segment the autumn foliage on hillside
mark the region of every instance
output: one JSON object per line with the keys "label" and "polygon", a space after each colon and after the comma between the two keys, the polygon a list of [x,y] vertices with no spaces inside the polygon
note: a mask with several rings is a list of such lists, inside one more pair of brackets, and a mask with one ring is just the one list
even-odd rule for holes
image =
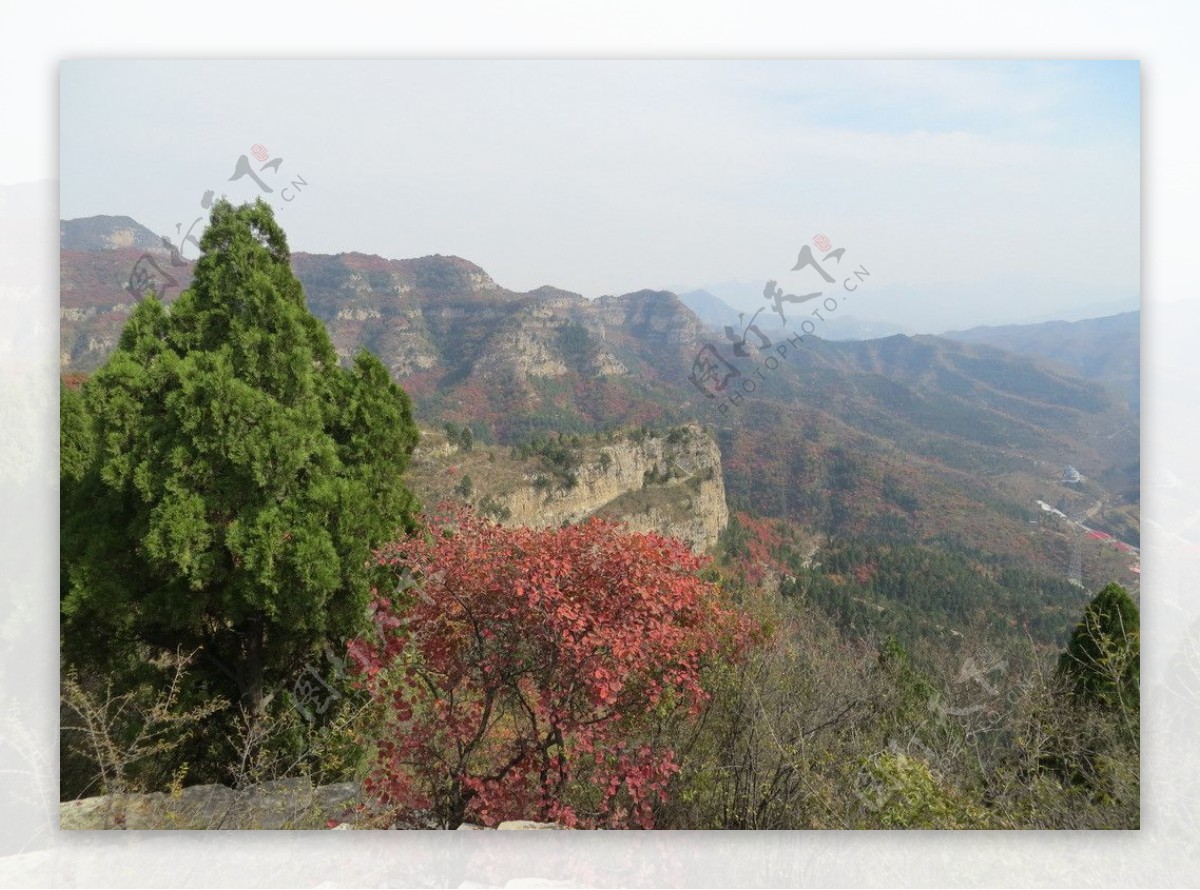
{"label": "autumn foliage on hillside", "polygon": [[367,789],[386,806],[430,813],[449,827],[468,820],[489,825],[508,819],[556,820],[570,826],[653,827],[653,811],[679,767],[675,752],[656,736],[671,718],[697,716],[709,697],[703,681],[706,665],[737,654],[746,639],[745,621],[719,605],[716,587],[698,575],[705,562],[678,541],[655,534],[629,534],[616,524],[599,520],[557,529],[504,528],[465,512],[430,521],[429,534],[405,539],[377,551],[378,564],[389,570],[398,590],[378,592],[374,607],[375,638],[354,640],[348,649],[364,686],[384,711],[386,727]]}

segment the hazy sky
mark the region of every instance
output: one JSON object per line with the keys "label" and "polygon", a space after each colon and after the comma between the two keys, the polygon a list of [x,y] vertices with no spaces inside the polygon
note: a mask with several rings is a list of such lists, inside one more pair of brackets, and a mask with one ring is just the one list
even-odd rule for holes
{"label": "hazy sky", "polygon": [[[515,291],[551,284],[591,296],[646,288],[720,286],[721,295],[753,305],[768,278],[795,294],[820,288],[812,270],[790,272],[801,247],[819,233],[846,251],[841,261],[872,272],[845,311],[923,331],[1051,317],[1073,318],[1136,306],[1139,289],[1139,65],[1135,62],[159,62],[71,61],[61,69],[61,215],[68,218],[98,214],[130,215],[164,236],[188,232],[207,190],[245,200],[262,193],[248,175],[231,182],[238,156],[249,155],[295,250],[330,253],[353,250],[396,258],[441,253],[469,258]],[[250,151],[256,144],[281,164],[263,170]]]}

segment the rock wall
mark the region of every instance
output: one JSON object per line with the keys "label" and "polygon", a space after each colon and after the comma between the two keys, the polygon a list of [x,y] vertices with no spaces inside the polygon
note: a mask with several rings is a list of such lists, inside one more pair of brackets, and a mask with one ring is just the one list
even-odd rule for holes
{"label": "rock wall", "polygon": [[[489,489],[486,478],[480,478],[481,487],[509,512],[503,524],[543,528],[576,522],[593,515],[625,522],[634,531],[654,531],[683,540],[699,552],[713,546],[729,519],[719,450],[715,441],[698,425],[679,426],[669,434],[632,441],[626,437],[609,444],[598,444],[583,449],[583,463],[576,472],[577,484],[572,487],[557,485],[538,487],[536,474],[525,470],[521,484]],[[417,491],[430,504],[430,492]]]}

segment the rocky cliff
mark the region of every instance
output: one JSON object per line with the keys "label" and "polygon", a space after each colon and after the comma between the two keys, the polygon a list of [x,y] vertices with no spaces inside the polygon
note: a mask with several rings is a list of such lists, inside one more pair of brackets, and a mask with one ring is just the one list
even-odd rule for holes
{"label": "rocky cliff", "polygon": [[[376,353],[414,399],[419,416],[429,424],[448,420],[484,425],[499,441],[518,442],[548,431],[586,432],[616,424],[669,423],[676,419],[681,385],[690,400],[696,393],[686,381],[698,344],[706,335],[696,316],[671,293],[648,291],[589,300],[576,293],[548,286],[521,293],[501,287],[479,266],[452,255],[393,260],[359,253],[322,255],[293,253],[292,267],[303,286],[309,309],[325,323],[338,354],[347,361],[362,347]],[[137,298],[152,286],[169,302],[190,284],[192,267],[143,236],[131,237],[131,220],[98,217],[64,222],[61,255],[61,371],[86,373],[98,367],[113,349]]]}
{"label": "rocky cliff", "polygon": [[468,503],[505,524],[546,528],[595,516],[621,521],[634,531],[654,531],[683,540],[699,552],[711,547],[729,520],[719,450],[713,438],[698,425],[684,425],[658,435],[637,430],[580,439],[565,436],[557,464],[536,453],[523,454],[521,449],[475,446],[468,450],[450,443],[442,433],[425,432],[406,478],[427,507],[448,500]]}

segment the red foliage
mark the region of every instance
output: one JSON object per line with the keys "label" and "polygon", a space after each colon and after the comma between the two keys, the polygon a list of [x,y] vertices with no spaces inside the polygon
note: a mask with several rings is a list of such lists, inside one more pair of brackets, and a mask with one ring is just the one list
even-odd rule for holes
{"label": "red foliage", "polygon": [[443,372],[439,371],[418,371],[398,379],[401,384],[409,395],[414,398],[430,398],[437,392]]}
{"label": "red foliage", "polygon": [[377,559],[400,579],[400,603],[378,596],[373,609],[378,639],[353,641],[348,649],[364,686],[387,713],[388,730],[367,788],[385,804],[400,808],[431,809],[449,826],[468,820],[490,825],[516,818],[555,820],[571,826],[652,827],[654,806],[679,768],[673,750],[655,739],[654,729],[676,712],[696,716],[708,696],[701,682],[702,667],[709,658],[733,656],[747,638],[744,621],[718,604],[716,588],[696,575],[706,562],[678,541],[655,534],[629,534],[616,524],[597,519],[557,529],[504,528],[461,510],[430,525],[429,534],[407,539],[378,550]]}
{"label": "red foliage", "polygon": [[864,587],[869,584],[878,571],[878,566],[873,564],[860,564],[853,567],[851,571],[856,583]]}
{"label": "red foliage", "polygon": [[762,584],[768,569],[785,575],[789,570],[786,564],[779,558],[783,547],[783,539],[780,529],[784,524],[772,519],[754,517],[748,513],[738,511],[737,519],[747,532],[746,544],[749,553],[744,562],[743,568],[746,579],[753,585]]}

